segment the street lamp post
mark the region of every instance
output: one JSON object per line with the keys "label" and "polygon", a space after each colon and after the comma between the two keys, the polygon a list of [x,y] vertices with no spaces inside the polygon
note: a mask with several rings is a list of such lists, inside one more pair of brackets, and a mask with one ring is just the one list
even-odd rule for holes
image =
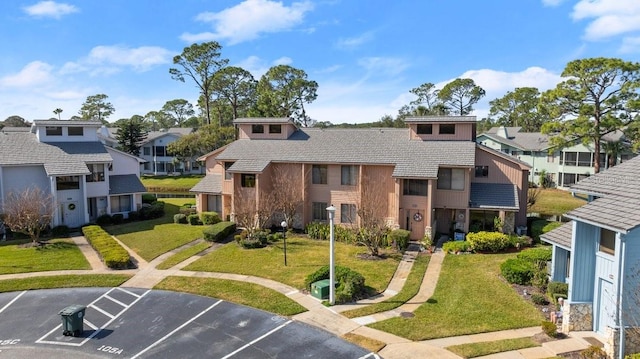
{"label": "street lamp post", "polygon": [[287,266],[287,259],[286,240],[286,235],[287,223],[286,221],[282,221],[281,224],[282,229],[283,227],[283,232],[284,250],[284,265]]}
{"label": "street lamp post", "polygon": [[335,273],[334,266],[335,268],[334,247],[334,219],[336,208],[332,205],[326,208],[329,217],[330,227],[330,263],[329,268],[330,272],[329,285],[329,301],[330,305],[335,305]]}

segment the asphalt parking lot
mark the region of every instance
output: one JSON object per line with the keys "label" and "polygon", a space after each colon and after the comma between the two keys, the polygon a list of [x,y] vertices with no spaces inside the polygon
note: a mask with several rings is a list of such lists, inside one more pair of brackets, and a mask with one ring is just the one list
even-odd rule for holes
{"label": "asphalt parking lot", "polygon": [[[181,293],[131,288],[73,288],[0,293],[0,358],[30,359],[49,358],[215,358],[292,358],[379,358],[374,354],[320,329],[266,312],[211,298]],[[87,307],[84,319],[84,330],[79,337],[63,336],[62,321],[59,311],[72,304],[79,304]]]}

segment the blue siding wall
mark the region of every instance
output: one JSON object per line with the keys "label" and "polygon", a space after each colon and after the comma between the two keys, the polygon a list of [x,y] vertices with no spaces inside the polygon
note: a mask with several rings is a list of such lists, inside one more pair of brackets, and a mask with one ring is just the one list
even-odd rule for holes
{"label": "blue siding wall", "polygon": [[[625,325],[640,325],[640,236],[640,228],[637,228],[622,238],[626,244],[626,256],[624,261],[623,284],[623,321],[626,321]],[[634,322],[629,322],[632,317]]]}
{"label": "blue siding wall", "polygon": [[568,258],[569,252],[566,250],[557,246],[554,246],[553,259],[552,261],[553,265],[551,276],[551,280],[557,282],[566,282],[567,278],[566,273],[567,275]]}
{"label": "blue siding wall", "polygon": [[597,245],[599,237],[599,228],[582,222],[574,221],[574,226],[572,244],[570,289],[569,298],[571,302],[593,302],[594,288],[595,264],[595,254],[597,250]]}

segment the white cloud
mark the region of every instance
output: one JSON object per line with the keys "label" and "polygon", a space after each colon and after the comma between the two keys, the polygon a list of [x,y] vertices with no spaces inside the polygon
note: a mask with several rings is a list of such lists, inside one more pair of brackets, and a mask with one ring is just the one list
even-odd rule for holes
{"label": "white cloud", "polygon": [[[530,67],[520,72],[506,72],[488,69],[472,70],[466,71],[457,78],[472,78],[476,84],[484,89],[487,93],[487,98],[496,98],[490,95],[494,93],[501,95],[518,87],[535,87],[542,91],[555,87],[556,84],[561,81],[560,75],[539,67]],[[435,86],[440,88],[453,79],[440,83]]]}
{"label": "white cloud", "polygon": [[20,72],[0,78],[0,86],[4,87],[21,88],[31,87],[48,83],[53,79],[51,74],[53,67],[46,63],[39,61],[33,61],[25,66]]}
{"label": "white cloud", "polygon": [[42,1],[33,5],[22,8],[28,15],[38,17],[49,17],[59,19],[63,16],[69,14],[74,13],[79,11],[78,7],[64,3],[57,3],[53,1]]}
{"label": "white cloud", "polygon": [[336,46],[343,49],[350,49],[358,47],[364,44],[373,40],[374,39],[373,32],[369,31],[362,34],[358,36],[347,38],[341,38],[337,41]]}
{"label": "white cloud", "polygon": [[339,65],[337,64],[318,70],[314,71],[314,73],[321,74],[327,74],[332,73],[337,71],[343,67],[343,65]]}
{"label": "white cloud", "polygon": [[290,58],[285,56],[269,62],[257,56],[252,55],[245,59],[233,65],[243,68],[248,71],[253,75],[255,79],[259,79],[262,75],[268,71],[271,66],[284,65],[289,65],[293,63],[293,60]]}
{"label": "white cloud", "polygon": [[405,70],[409,65],[405,60],[399,58],[383,57],[366,57],[358,60],[358,65],[364,68],[370,72],[375,72],[376,75],[395,75],[399,74]]}
{"label": "white cloud", "polygon": [[197,15],[195,20],[211,24],[215,32],[205,32],[196,34],[184,33],[180,38],[185,41],[192,42],[227,39],[230,45],[254,39],[264,33],[271,33],[289,30],[302,23],[305,13],[313,9],[313,5],[310,1],[294,2],[288,7],[281,2],[266,0],[246,0],[234,6],[218,12],[205,12]]}
{"label": "white cloud", "polygon": [[624,38],[621,46],[619,50],[620,53],[640,53],[640,37],[627,37],[625,38]]}
{"label": "white cloud", "polygon": [[92,49],[87,56],[81,59],[77,62],[68,62],[64,64],[60,71],[63,74],[82,72],[89,72],[93,75],[107,75],[119,72],[124,67],[130,67],[139,72],[143,72],[148,70],[157,65],[170,63],[171,59],[172,53],[164,48],[151,46],[144,46],[136,48],[130,48],[118,45],[112,46],[97,46]]}
{"label": "white cloud", "polygon": [[593,19],[586,27],[584,36],[586,40],[594,41],[608,38],[614,36],[640,30],[640,2],[636,0],[602,0],[598,1],[586,0],[580,0],[573,8],[572,18],[575,20]]}
{"label": "white cloud", "polygon": [[284,56],[273,61],[273,65],[289,65],[293,63],[293,60],[289,57]]}
{"label": "white cloud", "polygon": [[546,6],[552,7],[559,6],[565,0],[542,0],[543,5]]}

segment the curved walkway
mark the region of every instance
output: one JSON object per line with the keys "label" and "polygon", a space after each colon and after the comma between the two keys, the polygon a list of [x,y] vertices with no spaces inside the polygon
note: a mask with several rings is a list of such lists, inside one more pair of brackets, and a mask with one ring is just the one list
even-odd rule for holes
{"label": "curved walkway", "polygon": [[[181,269],[208,253],[223,245],[216,243],[204,251],[166,270],[155,269],[157,265],[177,252],[196,244],[192,242],[162,255],[149,262],[145,261],[123,243],[119,241],[137,263],[138,269],[117,271],[117,273],[134,274],[132,278],[121,285],[122,287],[151,288],[168,276],[178,276],[225,279],[255,283],[279,292],[305,307],[309,311],[293,316],[293,319],[321,328],[339,336],[351,333],[381,341],[387,345],[378,354],[387,359],[420,358],[460,358],[444,348],[454,345],[486,341],[524,337],[529,337],[541,331],[540,327],[535,327],[415,342],[395,335],[367,327],[367,324],[399,316],[404,312],[413,312],[433,295],[445,255],[441,250],[436,251],[431,258],[418,294],[406,303],[396,309],[368,316],[350,319],[338,313],[353,308],[354,304],[340,305],[327,308],[319,300],[292,287],[272,280],[253,276],[227,273],[185,271]],[[577,333],[573,338],[546,343],[539,347],[487,356],[486,358],[525,358],[529,359],[554,357],[559,354],[587,348],[590,344],[581,338],[581,334]],[[114,274],[113,270],[106,268],[96,253],[81,235],[72,238],[92,266],[92,270],[73,270],[0,275],[0,280],[64,274]],[[365,305],[379,302],[392,297],[401,290],[410,272],[418,252],[414,250],[407,250],[386,290],[376,297],[358,301],[356,305]]]}

